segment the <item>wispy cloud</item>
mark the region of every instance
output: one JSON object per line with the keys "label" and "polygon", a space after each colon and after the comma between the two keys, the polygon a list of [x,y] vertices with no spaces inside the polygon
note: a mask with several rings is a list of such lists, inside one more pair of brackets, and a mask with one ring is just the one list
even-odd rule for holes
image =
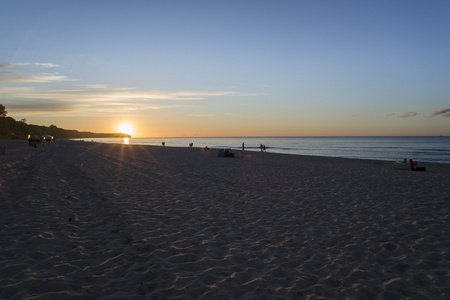
{"label": "wispy cloud", "polygon": [[51,63],[38,63],[40,62],[32,63],[16,63],[2,62],[4,63],[0,63],[0,68],[9,68],[27,66],[32,66],[44,68],[54,68],[59,67],[59,65]]}
{"label": "wispy cloud", "polygon": [[30,74],[26,74],[7,72],[0,72],[0,82],[5,83],[16,83],[20,82],[25,83],[41,83],[55,81],[62,81],[69,80],[68,77],[60,75],[57,73]]}
{"label": "wispy cloud", "polygon": [[395,116],[395,113],[391,113],[389,114],[386,115],[387,118]]}
{"label": "wispy cloud", "polygon": [[36,63],[34,64],[36,67],[49,68],[54,68],[59,67],[59,65],[51,63]]}
{"label": "wispy cloud", "polygon": [[201,100],[207,97],[220,96],[232,94],[232,92],[181,91],[165,91],[157,90],[143,91],[127,88],[112,88],[52,90],[24,87],[12,88],[0,88],[0,97],[7,100],[4,104],[10,112],[16,111],[32,113],[42,113],[46,111],[59,112],[66,114],[93,113],[114,113],[119,111],[148,110],[169,108],[183,106],[178,102]]}
{"label": "wispy cloud", "polygon": [[0,63],[0,68],[9,68],[23,66],[29,65],[29,63],[16,63],[2,62],[4,63]]}
{"label": "wispy cloud", "polygon": [[[31,74],[11,72],[0,72],[0,83],[42,83],[56,81],[64,81],[69,80],[68,77],[60,75],[57,73],[51,73]],[[40,62],[32,63],[18,63],[2,62],[0,64],[0,68],[10,68],[28,66],[32,67],[45,68],[55,68],[60,66],[52,63],[38,63]]]}
{"label": "wispy cloud", "polygon": [[17,101],[7,104],[8,110],[17,113],[25,113],[30,115],[44,113],[50,113],[48,112],[57,113],[62,113],[74,111],[79,112],[82,107],[77,103],[65,102],[61,102],[49,100],[43,100],[39,101],[33,100],[26,100],[18,102]]}
{"label": "wispy cloud", "polygon": [[259,97],[266,96],[269,94],[265,93],[240,93],[237,95],[244,97]]}
{"label": "wispy cloud", "polygon": [[403,114],[400,118],[416,117],[418,113],[416,112],[407,112]]}
{"label": "wispy cloud", "polygon": [[450,108],[444,108],[446,109],[441,109],[434,112],[433,115],[434,116],[442,115],[440,116],[445,117],[450,117]]}
{"label": "wispy cloud", "polygon": [[104,89],[108,88],[108,85],[102,84],[92,84],[84,86],[88,89]]}
{"label": "wispy cloud", "polygon": [[4,88],[0,89],[0,94],[6,95],[5,97],[29,99],[29,98],[58,100],[62,102],[75,100],[80,101],[101,101],[113,102],[117,100],[200,100],[208,96],[219,96],[231,94],[234,92],[216,92],[194,91],[169,91],[157,90],[141,91],[128,88],[92,89],[80,89],[58,90],[48,90],[33,88],[25,88]]}

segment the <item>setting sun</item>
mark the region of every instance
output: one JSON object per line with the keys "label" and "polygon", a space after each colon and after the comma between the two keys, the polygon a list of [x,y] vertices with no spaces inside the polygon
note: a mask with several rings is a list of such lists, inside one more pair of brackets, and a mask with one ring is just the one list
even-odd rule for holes
{"label": "setting sun", "polygon": [[128,123],[123,123],[119,125],[118,124],[117,129],[119,133],[123,133],[131,135],[133,134],[133,126]]}

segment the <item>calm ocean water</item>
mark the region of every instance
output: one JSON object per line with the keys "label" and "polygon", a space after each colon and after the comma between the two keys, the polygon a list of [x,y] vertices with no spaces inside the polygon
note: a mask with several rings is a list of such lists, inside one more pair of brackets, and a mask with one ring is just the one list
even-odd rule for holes
{"label": "calm ocean water", "polygon": [[450,137],[443,137],[210,137],[180,138],[131,138],[127,140],[114,138],[92,139],[92,141],[107,143],[123,143],[161,146],[163,141],[167,147],[189,147],[189,143],[193,143],[193,147],[200,147],[242,149],[242,143],[245,143],[245,150],[252,151],[260,151],[260,144],[266,145],[266,152],[292,154],[350,158],[384,160],[387,161],[407,159],[411,158],[420,162],[427,162],[450,163]]}

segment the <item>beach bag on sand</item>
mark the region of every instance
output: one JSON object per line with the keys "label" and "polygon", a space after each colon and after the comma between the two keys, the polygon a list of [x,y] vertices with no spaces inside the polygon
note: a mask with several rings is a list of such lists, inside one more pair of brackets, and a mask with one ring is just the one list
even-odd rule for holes
{"label": "beach bag on sand", "polygon": [[224,157],[224,149],[219,149],[218,153],[218,157]]}

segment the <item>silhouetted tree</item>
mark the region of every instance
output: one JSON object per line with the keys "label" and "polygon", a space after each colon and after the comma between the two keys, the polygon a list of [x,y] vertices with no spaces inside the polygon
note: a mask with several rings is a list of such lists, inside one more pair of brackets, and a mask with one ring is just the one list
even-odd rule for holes
{"label": "silhouetted tree", "polygon": [[67,130],[60,128],[53,124],[48,127],[46,126],[40,126],[26,123],[26,117],[19,121],[17,121],[11,117],[7,117],[7,112],[4,105],[0,104],[0,138],[20,139],[29,135],[34,136],[40,136],[46,134],[50,134],[57,139],[62,138],[97,138],[124,137],[132,137],[128,135],[119,133],[104,133],[82,132],[75,130]]}
{"label": "silhouetted tree", "polygon": [[0,117],[5,117],[7,116],[7,112],[5,106],[1,104],[0,105]]}

